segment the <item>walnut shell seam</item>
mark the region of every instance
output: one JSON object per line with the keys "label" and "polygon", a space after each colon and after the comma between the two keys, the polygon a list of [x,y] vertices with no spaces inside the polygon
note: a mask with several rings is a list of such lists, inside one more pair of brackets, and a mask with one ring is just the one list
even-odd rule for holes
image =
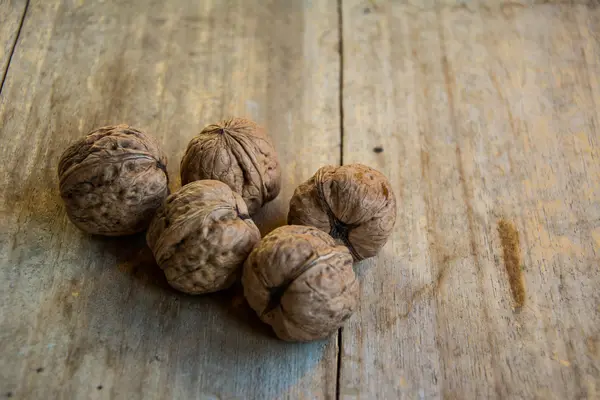
{"label": "walnut shell seam", "polygon": [[[340,253],[332,251],[326,252],[328,253],[317,255],[315,258],[304,265],[290,277],[288,277],[282,284],[275,286],[268,286],[264,277],[255,270],[256,275],[261,277],[262,282],[265,288],[269,290],[269,302],[264,310],[259,313],[260,317],[268,313],[281,306],[281,299],[285,293],[286,290],[298,279],[304,274],[319,263],[323,262],[335,257],[339,257]],[[354,283],[353,280],[350,285]]]}
{"label": "walnut shell seam", "polygon": [[348,248],[354,259],[360,259],[360,257],[354,248],[348,237],[349,231],[358,225],[352,224],[346,224],[339,220],[334,214],[330,206],[325,197],[323,188],[324,184],[324,170],[320,168],[317,172],[315,177],[316,181],[316,186],[318,198],[329,219],[331,228],[329,234],[331,236],[335,239],[341,240],[344,244]]}

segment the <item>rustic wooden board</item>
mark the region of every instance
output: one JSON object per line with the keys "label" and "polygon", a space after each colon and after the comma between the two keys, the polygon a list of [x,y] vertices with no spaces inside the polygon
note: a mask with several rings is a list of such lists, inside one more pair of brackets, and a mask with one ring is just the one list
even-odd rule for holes
{"label": "rustic wooden board", "polygon": [[287,344],[274,339],[245,306],[237,291],[206,297],[183,296],[168,289],[144,244],[144,237],[106,239],[89,237],[69,224],[57,193],[56,165],[66,144],[97,126],[125,122],[158,136],[170,158],[169,170],[173,188],[179,186],[178,163],[188,141],[205,125],[230,115],[246,115],[268,126],[282,161],[284,185],[281,195],[257,218],[263,233],[285,222],[288,201],[296,185],[311,176],[320,165],[340,162],[338,15],[336,3],[327,1],[294,2],[253,0],[201,1],[172,0],[70,1],[32,0],[0,99],[0,302],[0,397],[28,398],[217,399],[242,398],[333,398],[336,390],[337,340],[303,345]]}
{"label": "rustic wooden board", "polygon": [[0,91],[4,80],[10,57],[13,51],[26,7],[27,0],[0,0]]}
{"label": "rustic wooden board", "polygon": [[[386,1],[343,0],[343,163],[363,162],[383,170],[390,177],[399,200],[398,220],[394,235],[380,257],[361,265],[363,303],[342,334],[340,397],[344,399],[443,398],[453,399],[484,398],[597,399],[600,395],[600,107],[600,9],[596,2]],[[525,300],[520,308],[519,274],[509,276],[505,265],[516,266],[519,252]]]}

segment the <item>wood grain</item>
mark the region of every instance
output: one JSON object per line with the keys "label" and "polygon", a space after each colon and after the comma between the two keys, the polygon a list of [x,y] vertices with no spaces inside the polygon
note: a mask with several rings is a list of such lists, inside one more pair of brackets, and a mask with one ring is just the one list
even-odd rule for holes
{"label": "wood grain", "polygon": [[[0,96],[0,378],[0,398],[261,398],[334,398],[385,398],[598,398],[600,394],[600,123],[600,8],[597,1],[342,0],[340,16],[334,1],[156,1],[31,0]],[[284,223],[292,190],[324,164],[340,163],[340,116],[343,120],[343,162],[362,162],[387,173],[399,201],[397,228],[380,256],[357,265],[362,285],[361,308],[343,330],[338,389],[336,340],[296,346],[277,341],[246,305],[238,288],[213,296],[189,297],[170,290],[140,236],[110,240],[83,235],[69,223],[57,193],[56,164],[64,146],[96,126],[125,122],[158,136],[169,156],[172,189],[179,187],[178,163],[189,139],[205,125],[231,115],[251,117],[267,127],[281,157],[284,183],[282,194],[256,217],[263,234]],[[0,71],[6,71],[26,1],[0,1]],[[517,307],[510,281],[517,263],[513,258],[509,275],[500,226],[506,222],[519,234],[509,254],[520,253],[523,307]]]}
{"label": "wood grain", "polygon": [[[343,5],[343,63],[344,163],[364,162],[385,172],[393,182],[399,202],[396,232],[380,256],[359,266],[363,276],[361,309],[343,331],[341,347],[340,397],[345,399],[402,398],[486,398],[595,399],[600,395],[600,359],[598,352],[600,317],[600,180],[599,113],[600,9],[595,2],[563,2],[435,1],[411,2],[344,0]],[[504,218],[519,231],[525,296],[524,308],[515,310],[497,224]]]}
{"label": "wood grain", "polygon": [[339,164],[339,59],[336,3],[325,1],[290,2],[253,0],[209,1],[132,1],[32,0],[0,99],[0,264],[0,396],[31,399],[64,398],[182,399],[279,398],[322,399],[336,396],[337,339],[304,345],[281,343],[257,319],[236,290],[213,296],[191,297],[170,291],[146,248],[143,237],[105,239],[83,235],[67,219],[57,192],[56,169],[59,155],[69,142],[98,126],[126,122],[158,137],[170,158],[169,172],[174,188],[178,187],[179,160],[192,136],[208,124],[228,116],[248,116],[267,126],[282,161],[284,185],[280,196],[257,217],[263,233],[285,222],[288,201],[296,185],[311,176],[321,164]]}
{"label": "wood grain", "polygon": [[27,0],[0,0],[0,92],[3,85],[9,62],[12,53],[16,42],[19,30],[26,8]]}

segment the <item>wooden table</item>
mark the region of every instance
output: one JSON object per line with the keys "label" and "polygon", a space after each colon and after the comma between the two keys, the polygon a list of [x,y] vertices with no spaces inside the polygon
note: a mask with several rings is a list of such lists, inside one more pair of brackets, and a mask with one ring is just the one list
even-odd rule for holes
{"label": "wooden table", "polygon": [[[37,399],[267,399],[484,398],[600,399],[600,7],[598,1],[402,0],[230,0],[0,0],[0,398]],[[249,116],[268,127],[282,161],[284,189],[256,218],[263,234],[284,223],[293,189],[323,165],[360,162],[382,170],[392,181],[399,204],[396,230],[380,255],[357,266],[361,281],[361,306],[342,331],[324,343],[290,344],[276,340],[245,305],[238,289],[212,296],[192,297],[170,291],[145,246],[143,236],[109,239],[86,236],[69,223],[57,192],[57,161],[67,144],[98,126],[127,122],[158,137],[171,160],[168,166],[173,188],[179,187],[179,161],[188,141],[204,126],[226,116]]]}

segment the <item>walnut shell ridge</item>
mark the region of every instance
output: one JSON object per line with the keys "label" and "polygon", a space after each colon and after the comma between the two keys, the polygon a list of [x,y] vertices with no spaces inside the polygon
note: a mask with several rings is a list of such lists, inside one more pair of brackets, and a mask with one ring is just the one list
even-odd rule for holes
{"label": "walnut shell ridge", "polygon": [[156,212],[169,193],[166,169],[167,160],[154,138],[125,124],[96,129],[67,148],[62,155],[58,165],[59,188],[69,218],[79,228],[87,233],[111,236],[129,235],[145,230]]}
{"label": "walnut shell ridge", "polygon": [[354,311],[358,307],[359,285],[352,267],[353,259],[347,248],[336,244],[335,240],[325,233],[315,228],[306,226],[283,226],[266,235],[251,253],[244,265],[242,280],[245,297],[250,305],[264,322],[271,325],[277,336],[285,341],[308,341],[321,339],[327,337],[337,330]]}
{"label": "walnut shell ridge", "polygon": [[158,264],[164,272],[170,285],[183,292],[191,294],[202,294],[225,289],[233,284],[241,272],[241,267],[253,248],[260,240],[260,232],[249,216],[245,202],[224,183],[213,180],[202,180],[189,183],[168,197],[163,207],[158,210],[147,232],[147,242]]}
{"label": "walnut shell ridge", "polygon": [[222,181],[243,198],[251,215],[255,213],[266,203],[276,198],[279,193],[281,184],[281,175],[279,163],[274,149],[263,128],[251,120],[240,118],[235,118],[205,127],[200,134],[191,140],[181,162],[181,180],[184,185],[195,180],[210,179]]}
{"label": "walnut shell ridge", "polygon": [[290,209],[288,215],[288,224],[308,225],[316,227],[328,233],[340,243],[348,247],[355,260],[359,260],[374,256],[387,241],[393,229],[396,218],[396,200],[389,181],[383,174],[370,167],[360,164],[352,164],[339,167],[327,166],[320,168],[313,177],[299,186],[295,191],[290,202]]}

